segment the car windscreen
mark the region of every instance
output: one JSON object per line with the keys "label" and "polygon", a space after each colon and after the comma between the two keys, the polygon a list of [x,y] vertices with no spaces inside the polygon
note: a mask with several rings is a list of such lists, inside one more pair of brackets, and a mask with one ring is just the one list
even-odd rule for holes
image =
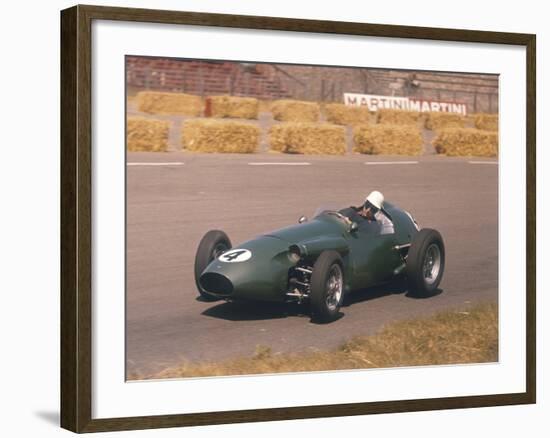
{"label": "car windscreen", "polygon": [[318,207],[315,211],[312,217],[316,217],[320,215],[329,213],[330,212],[339,212],[342,208],[343,207],[333,204],[325,204],[327,205],[322,205]]}

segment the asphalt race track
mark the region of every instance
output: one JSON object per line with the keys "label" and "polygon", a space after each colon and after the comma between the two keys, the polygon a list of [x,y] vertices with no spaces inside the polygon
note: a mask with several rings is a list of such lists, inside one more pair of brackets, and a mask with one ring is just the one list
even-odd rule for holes
{"label": "asphalt race track", "polygon": [[[236,155],[173,153],[127,153],[127,373],[150,373],[175,364],[180,360],[203,361],[253,354],[257,345],[268,345],[274,352],[333,348],[352,336],[372,334],[389,322],[430,314],[445,309],[461,307],[480,301],[496,300],[498,296],[498,166],[494,160],[473,160],[428,156],[413,158],[375,157],[349,155],[337,158],[270,154]],[[210,229],[223,229],[235,245],[264,232],[295,223],[301,215],[311,216],[317,207],[357,205],[373,189],[381,190],[388,200],[410,211],[422,227],[436,228],[443,234],[446,247],[446,270],[439,295],[426,299],[415,299],[398,287],[364,290],[352,295],[342,309],[343,317],[327,326],[311,323],[305,306],[262,304],[237,305],[220,301],[212,303],[198,300],[193,274],[195,250],[202,236]]]}

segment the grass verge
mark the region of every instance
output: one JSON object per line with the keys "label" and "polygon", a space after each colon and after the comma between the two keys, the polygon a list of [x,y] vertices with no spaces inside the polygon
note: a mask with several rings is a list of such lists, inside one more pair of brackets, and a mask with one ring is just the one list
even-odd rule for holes
{"label": "grass verge", "polygon": [[273,353],[268,346],[257,346],[254,356],[229,359],[224,361],[199,363],[185,362],[152,375],[144,376],[132,375],[130,379],[153,379],[273,373],[378,368],[430,365],[481,363],[498,361],[498,307],[496,303],[488,303],[463,310],[445,311],[429,317],[392,323],[388,325],[375,335],[363,337],[354,337],[336,349],[328,351],[311,351],[296,353]]}

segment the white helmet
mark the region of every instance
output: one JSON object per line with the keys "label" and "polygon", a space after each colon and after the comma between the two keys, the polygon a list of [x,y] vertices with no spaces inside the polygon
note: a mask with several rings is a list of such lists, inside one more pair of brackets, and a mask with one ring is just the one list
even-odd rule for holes
{"label": "white helmet", "polygon": [[384,203],[384,197],[382,193],[378,191],[372,191],[366,198],[365,202],[367,203],[367,202],[374,206],[375,208],[380,209],[381,209]]}

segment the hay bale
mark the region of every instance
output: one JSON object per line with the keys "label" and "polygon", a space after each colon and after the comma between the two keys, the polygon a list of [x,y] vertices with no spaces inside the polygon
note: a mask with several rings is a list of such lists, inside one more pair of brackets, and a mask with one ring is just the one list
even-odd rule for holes
{"label": "hay bale", "polygon": [[490,131],[485,131],[472,128],[449,128],[440,130],[432,143],[438,154],[444,154],[448,156],[466,156],[489,157],[497,156],[498,152],[498,133]]}
{"label": "hay bale", "polygon": [[347,149],[345,135],[345,128],[342,126],[338,126],[326,123],[285,123],[272,126],[269,133],[270,150],[288,153],[313,154],[321,154],[340,155],[345,154]]}
{"label": "hay bale", "polygon": [[466,120],[464,116],[455,113],[435,112],[426,113],[425,128],[431,130],[437,130],[447,128],[464,128]]}
{"label": "hay bale", "polygon": [[345,105],[343,104],[331,103],[324,106],[324,111],[325,117],[328,122],[340,125],[355,125],[369,123],[371,119],[371,114],[367,107],[358,107]]}
{"label": "hay bale", "polygon": [[285,123],[281,124],[272,125],[268,132],[268,136],[269,146],[271,151],[282,152],[286,151],[289,135],[289,126],[292,123]]}
{"label": "hay bale", "polygon": [[128,117],[126,134],[127,140],[127,150],[132,152],[141,151],[163,152],[167,150],[170,125],[168,121],[157,120],[140,117]]}
{"label": "hay bale", "polygon": [[421,113],[416,111],[397,110],[387,109],[380,109],[377,113],[377,123],[381,124],[404,125],[417,125],[420,119]]}
{"label": "hay bale", "polygon": [[233,121],[226,121],[211,119],[197,119],[185,121],[182,130],[182,143],[184,148],[189,151],[204,152],[211,153],[215,152],[226,153],[250,153],[255,152],[259,144],[260,136],[260,129],[255,125],[248,123]]}
{"label": "hay bale", "polygon": [[320,114],[319,105],[315,102],[311,102],[292,100],[279,100],[272,102],[271,111],[275,120],[287,122],[315,122],[319,120]]}
{"label": "hay bale", "polygon": [[477,129],[489,131],[498,131],[498,124],[499,122],[497,114],[488,114],[480,113],[475,115],[474,120],[474,125]]}
{"label": "hay bale", "polygon": [[202,115],[203,109],[203,102],[200,96],[178,93],[143,91],[137,94],[137,107],[138,111],[154,114],[177,114],[191,116],[198,116]]}
{"label": "hay bale", "polygon": [[424,152],[422,135],[420,131],[417,127],[410,125],[400,125],[378,124],[376,125],[363,125],[359,126],[354,129],[354,151],[366,154],[410,155],[419,155]]}
{"label": "hay bale", "polygon": [[210,116],[218,118],[231,118],[254,119],[258,119],[259,105],[259,100],[255,98],[237,97],[224,95],[222,96],[211,96],[207,98],[207,108],[210,104]]}

